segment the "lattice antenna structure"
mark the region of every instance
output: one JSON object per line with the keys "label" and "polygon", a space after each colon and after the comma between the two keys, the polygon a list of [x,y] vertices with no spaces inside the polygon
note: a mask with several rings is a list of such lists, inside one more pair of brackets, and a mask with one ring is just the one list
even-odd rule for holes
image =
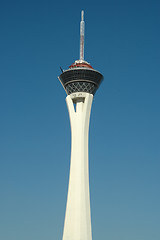
{"label": "lattice antenna structure", "polygon": [[84,39],[85,27],[84,16],[84,12],[82,9],[81,13],[81,17],[80,28],[80,61],[83,61],[84,59]]}

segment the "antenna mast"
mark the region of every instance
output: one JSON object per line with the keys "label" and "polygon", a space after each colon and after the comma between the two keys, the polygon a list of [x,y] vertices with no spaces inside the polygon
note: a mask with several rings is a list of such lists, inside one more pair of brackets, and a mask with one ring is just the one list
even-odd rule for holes
{"label": "antenna mast", "polygon": [[80,28],[80,61],[84,61],[84,33],[85,27],[84,16],[84,12],[82,9],[81,13],[81,17]]}

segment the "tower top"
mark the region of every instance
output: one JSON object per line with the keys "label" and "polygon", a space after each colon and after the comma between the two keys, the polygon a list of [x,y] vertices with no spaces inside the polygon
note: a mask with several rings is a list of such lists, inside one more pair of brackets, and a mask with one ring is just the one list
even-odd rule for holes
{"label": "tower top", "polygon": [[84,16],[84,12],[82,9],[81,13],[80,30],[80,59],[75,61],[72,65],[69,66],[69,69],[62,71],[62,73],[59,77],[59,79],[67,94],[69,95],[73,93],[80,92],[87,92],[94,95],[100,84],[103,79],[103,75],[99,72],[93,69],[91,65],[86,61],[84,59],[84,35],[85,27]]}
{"label": "tower top", "polygon": [[81,21],[84,21],[84,10],[82,10],[81,13]]}

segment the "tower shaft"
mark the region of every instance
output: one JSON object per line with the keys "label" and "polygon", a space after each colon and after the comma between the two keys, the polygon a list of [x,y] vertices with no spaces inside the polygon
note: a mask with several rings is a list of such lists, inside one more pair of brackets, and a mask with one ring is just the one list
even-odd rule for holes
{"label": "tower shaft", "polygon": [[[88,154],[88,140],[89,124],[93,95],[88,93],[77,93],[75,94],[71,94],[66,97],[66,101],[69,113],[70,118],[71,132],[72,143],[71,144],[71,151],[70,174],[69,181],[67,202],[63,236],[63,240],[92,240],[91,225],[90,202],[89,179]],[[74,103],[76,103],[76,109],[74,109]],[[74,98],[77,94],[79,97]]]}

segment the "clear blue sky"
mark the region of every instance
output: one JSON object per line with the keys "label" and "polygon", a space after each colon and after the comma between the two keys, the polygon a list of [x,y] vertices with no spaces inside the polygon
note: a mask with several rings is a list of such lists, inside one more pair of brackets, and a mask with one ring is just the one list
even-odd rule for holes
{"label": "clear blue sky", "polygon": [[90,127],[90,180],[93,236],[93,240],[160,240],[160,234],[160,12],[160,2],[155,0],[145,1],[140,0],[130,1],[46,1],[42,0],[8,1],[1,0],[0,7],[0,240],[61,240],[63,228],[69,171],[70,151],[70,130],[69,119],[65,99],[66,95],[57,78],[60,73],[59,65],[66,70],[79,56],[79,31],[80,11],[84,8],[86,25],[85,52],[85,58],[96,69],[104,75],[104,80],[95,96],[92,109]]}

